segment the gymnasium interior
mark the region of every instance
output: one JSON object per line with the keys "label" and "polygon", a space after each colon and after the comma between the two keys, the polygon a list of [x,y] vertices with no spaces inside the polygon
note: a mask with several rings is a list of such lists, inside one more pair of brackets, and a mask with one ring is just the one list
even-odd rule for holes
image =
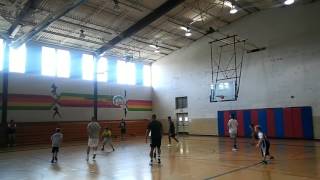
{"label": "gymnasium interior", "polygon": [[[238,179],[251,180],[320,180],[320,106],[320,69],[320,1],[316,0],[0,0],[0,104],[1,108],[0,143],[0,180],[7,180],[203,180],[215,179],[220,180]],[[110,128],[115,152],[108,145],[103,152],[99,143],[96,159],[85,160],[88,138],[87,126],[92,118],[96,118],[102,129]],[[153,113],[162,124],[163,132],[161,144],[161,164],[149,164],[150,139],[146,133]],[[257,137],[250,125],[260,126],[261,131],[270,142],[270,152],[274,158],[263,163]],[[59,161],[51,163],[51,135],[55,133],[57,127],[64,136],[58,153]],[[237,122],[237,152],[232,149],[233,141],[230,137],[229,117],[234,117]],[[168,116],[172,118],[178,142],[169,142]],[[126,125],[125,134],[119,125],[123,121]]]}

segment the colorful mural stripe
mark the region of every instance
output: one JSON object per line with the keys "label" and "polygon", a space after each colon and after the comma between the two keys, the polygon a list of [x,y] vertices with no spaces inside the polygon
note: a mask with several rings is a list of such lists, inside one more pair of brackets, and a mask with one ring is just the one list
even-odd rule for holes
{"label": "colorful mural stripe", "polygon": [[[54,104],[54,100],[51,96],[47,95],[41,95],[13,94],[9,94],[8,101],[8,109],[11,110],[50,110]],[[58,100],[58,104],[62,107],[80,107],[88,108],[93,106],[93,96],[89,94],[62,93],[61,93]],[[152,101],[148,100],[128,100],[128,111],[152,111]],[[122,107],[113,105],[113,95],[98,95],[98,108],[120,108]],[[1,102],[1,95],[0,100]]]}
{"label": "colorful mural stripe", "polygon": [[218,111],[218,126],[219,136],[229,136],[228,130],[227,123],[230,118],[230,114],[233,113],[236,115],[239,124],[238,131],[238,135],[241,137],[250,137],[251,133],[249,126],[250,122],[256,125],[260,124],[262,131],[266,133],[268,137],[281,138],[288,138],[313,139],[313,130],[312,107],[287,107],[285,108],[274,108],[258,109],[230,111]]}

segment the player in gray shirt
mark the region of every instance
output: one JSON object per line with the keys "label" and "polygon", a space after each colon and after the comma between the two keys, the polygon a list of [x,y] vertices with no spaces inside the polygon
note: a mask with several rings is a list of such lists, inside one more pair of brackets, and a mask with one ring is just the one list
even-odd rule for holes
{"label": "player in gray shirt", "polygon": [[92,117],[91,121],[87,126],[88,140],[87,157],[86,159],[88,162],[89,158],[90,150],[92,147],[93,151],[93,159],[95,159],[96,155],[97,147],[98,149],[99,139],[100,131],[101,127],[97,121],[95,117]]}
{"label": "player in gray shirt", "polygon": [[51,163],[57,162],[58,160],[57,156],[59,151],[59,148],[61,144],[63,138],[63,134],[59,131],[61,131],[60,128],[56,128],[55,133],[51,136],[52,146],[52,158]]}

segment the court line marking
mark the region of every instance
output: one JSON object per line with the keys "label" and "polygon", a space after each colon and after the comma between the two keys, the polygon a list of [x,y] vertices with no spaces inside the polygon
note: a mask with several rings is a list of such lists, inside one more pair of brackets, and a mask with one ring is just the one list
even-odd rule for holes
{"label": "court line marking", "polygon": [[261,162],[263,161],[256,163],[243,167],[242,167],[228,171],[217,175],[206,178],[203,180],[209,180],[219,177],[233,173],[239,171],[246,169],[248,169],[252,167],[256,166],[263,163]]}

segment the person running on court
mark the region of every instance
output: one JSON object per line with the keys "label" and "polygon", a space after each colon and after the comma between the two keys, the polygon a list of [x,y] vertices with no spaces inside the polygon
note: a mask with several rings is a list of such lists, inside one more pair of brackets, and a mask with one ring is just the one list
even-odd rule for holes
{"label": "person running on court", "polygon": [[103,141],[102,145],[102,149],[100,150],[104,151],[104,146],[107,144],[111,147],[113,151],[115,150],[113,145],[112,144],[112,134],[111,130],[107,127],[107,129],[106,127],[102,134]]}
{"label": "person running on court", "polygon": [[175,127],[173,122],[171,118],[171,116],[168,116],[169,129],[168,132],[169,143],[168,146],[171,146],[171,138],[173,138],[178,144],[179,142],[179,140],[174,136],[176,135],[175,131]]}
{"label": "person running on court", "polygon": [[231,114],[230,116],[230,120],[228,122],[228,126],[229,130],[230,138],[233,139],[233,149],[231,150],[236,151],[238,150],[237,143],[237,133],[238,123],[236,119],[235,118],[235,114]]}
{"label": "person running on court", "polygon": [[249,144],[254,145],[255,145],[256,136],[255,131],[255,127],[253,123],[250,123],[249,127],[251,132],[251,143]]}
{"label": "person running on court", "polygon": [[99,140],[100,131],[101,127],[97,121],[98,120],[94,117],[92,117],[91,121],[87,126],[88,139],[87,156],[86,160],[88,161],[89,159],[90,150],[92,147],[93,151],[93,160],[95,160],[97,148],[98,148]]}
{"label": "person running on court", "polygon": [[11,147],[15,146],[16,132],[16,122],[15,124],[14,120],[10,120],[9,124],[8,125],[8,147],[10,147],[11,145]]}
{"label": "person running on court", "polygon": [[51,136],[52,146],[52,158],[51,163],[57,162],[58,160],[57,156],[58,156],[59,149],[63,138],[63,134],[61,132],[60,128],[56,128],[55,133]]}
{"label": "person running on court", "polygon": [[263,159],[262,162],[265,164],[267,164],[266,158],[269,157],[270,161],[272,159],[274,159],[274,157],[270,155],[269,148],[270,150],[270,143],[267,137],[262,131],[261,127],[258,125],[255,126],[255,131],[259,139],[259,140],[256,146],[258,148],[260,148]]}
{"label": "person running on court", "polygon": [[150,157],[150,165],[152,165],[153,161],[154,151],[156,147],[158,154],[158,164],[162,163],[161,162],[160,156],[161,152],[161,143],[163,131],[163,128],[161,122],[157,120],[156,116],[154,113],[152,116],[152,119],[148,126],[146,133],[146,144],[147,142],[149,133],[151,132],[151,140],[150,147],[151,147],[149,155]]}
{"label": "person running on court", "polygon": [[120,123],[119,127],[121,131],[121,140],[123,140],[126,133],[126,124],[124,119],[122,119]]}

